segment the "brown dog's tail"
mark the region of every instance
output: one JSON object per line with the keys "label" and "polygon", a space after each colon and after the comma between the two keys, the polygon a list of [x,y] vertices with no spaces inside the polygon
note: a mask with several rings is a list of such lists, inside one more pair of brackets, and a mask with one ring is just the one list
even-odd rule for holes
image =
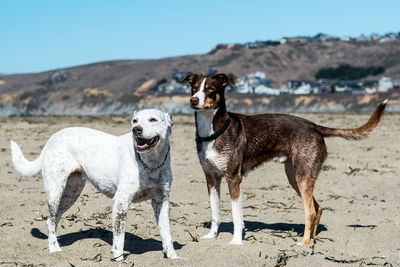
{"label": "brown dog's tail", "polygon": [[341,137],[348,140],[357,140],[365,138],[369,136],[374,129],[379,123],[382,117],[387,103],[388,103],[388,99],[386,99],[379,104],[371,116],[367,123],[358,128],[348,129],[339,129],[326,127],[317,125],[317,130],[325,137]]}

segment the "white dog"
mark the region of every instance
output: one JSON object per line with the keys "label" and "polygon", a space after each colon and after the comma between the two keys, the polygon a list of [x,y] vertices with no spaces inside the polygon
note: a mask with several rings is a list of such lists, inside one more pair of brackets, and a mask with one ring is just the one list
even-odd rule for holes
{"label": "white dog", "polygon": [[48,201],[49,211],[49,216],[47,220],[48,233],[48,244],[50,253],[61,251],[56,234],[56,227],[63,213],[71,207],[81,193],[87,179],[100,191],[114,200],[112,215],[113,227],[113,241],[112,252],[116,260],[123,260],[123,250],[128,207],[130,203],[151,199],[162,241],[163,250],[169,258],[178,258],[172,243],[169,219],[169,195],[172,178],[170,163],[170,139],[172,120],[169,114],[153,109],[134,112],[132,123],[132,132],[121,136],[116,136],[92,129],[81,127],[66,128],[56,133],[49,139],[38,158],[33,161],[28,161],[23,155],[19,147],[15,142],[11,141],[12,162],[17,172],[24,176],[31,176],[37,174],[41,169],[44,182],[44,186]]}

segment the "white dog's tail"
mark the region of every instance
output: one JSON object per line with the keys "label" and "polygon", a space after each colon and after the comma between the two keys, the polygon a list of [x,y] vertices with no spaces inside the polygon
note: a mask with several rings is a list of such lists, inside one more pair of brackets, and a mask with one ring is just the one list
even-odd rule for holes
{"label": "white dog's tail", "polygon": [[14,141],[10,141],[11,152],[12,162],[17,172],[23,176],[32,176],[36,174],[41,170],[42,166],[42,154],[35,160],[34,161],[30,161],[25,158],[19,146]]}

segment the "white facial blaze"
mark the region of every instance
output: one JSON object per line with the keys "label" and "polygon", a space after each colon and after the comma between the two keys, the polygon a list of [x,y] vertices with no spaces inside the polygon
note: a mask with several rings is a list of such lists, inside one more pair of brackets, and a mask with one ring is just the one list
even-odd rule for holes
{"label": "white facial blaze", "polygon": [[202,82],[201,83],[199,91],[194,94],[193,97],[198,97],[199,101],[197,108],[204,108],[205,98],[205,93],[204,91],[205,87],[205,83],[207,78],[204,78]]}

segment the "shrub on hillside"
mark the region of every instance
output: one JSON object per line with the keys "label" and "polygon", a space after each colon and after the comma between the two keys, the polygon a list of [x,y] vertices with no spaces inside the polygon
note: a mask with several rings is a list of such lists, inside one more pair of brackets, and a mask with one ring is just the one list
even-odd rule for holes
{"label": "shrub on hillside", "polygon": [[323,68],[318,71],[315,75],[315,79],[320,79],[343,80],[352,80],[361,79],[366,77],[370,75],[375,76],[381,74],[385,72],[385,68],[382,66],[377,66],[373,65],[365,67],[355,67],[348,64],[341,64],[335,68]]}

